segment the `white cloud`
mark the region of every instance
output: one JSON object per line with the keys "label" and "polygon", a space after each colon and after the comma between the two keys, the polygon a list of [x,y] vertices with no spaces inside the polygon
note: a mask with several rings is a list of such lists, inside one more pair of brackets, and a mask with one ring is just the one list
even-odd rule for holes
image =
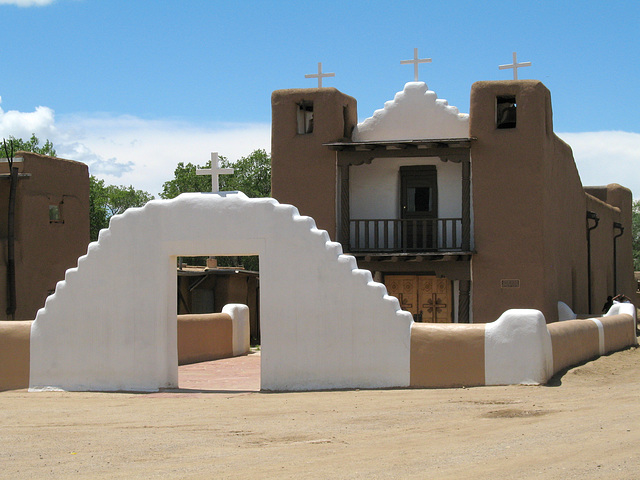
{"label": "white cloud", "polygon": [[0,0],[0,5],[14,5],[20,7],[43,6],[49,5],[55,2],[55,0]]}
{"label": "white cloud", "polygon": [[631,189],[634,198],[640,198],[640,133],[617,131],[602,131],[598,132],[560,133],[558,135],[571,146],[583,185],[588,186],[617,183]]}
{"label": "white cloud", "polygon": [[124,185],[144,190],[157,197],[164,182],[172,179],[178,162],[189,162],[203,166],[210,158],[210,153],[215,150],[233,162],[259,148],[270,151],[270,124],[199,124],[174,120],[147,120],[127,115],[116,116],[100,114],[86,115],[69,115],[56,118],[53,111],[46,107],[37,107],[34,112],[0,111],[0,137],[29,138],[33,132],[43,141],[51,139],[59,157],[85,162],[89,166],[90,172],[109,184]]}
{"label": "white cloud", "polygon": [[[54,111],[47,107],[39,106],[32,112],[20,112],[15,110],[11,110],[6,112],[0,107],[0,136],[5,137],[12,136],[16,138],[30,138],[32,133],[36,132],[43,137],[47,138],[55,136],[57,134],[55,126]],[[3,99],[0,96],[0,105]]]}
{"label": "white cloud", "polygon": [[110,184],[124,185],[147,191],[156,196],[161,192],[163,183],[173,178],[175,168],[180,161],[203,165],[210,159],[210,152],[215,151],[233,161],[259,148],[270,151],[270,124],[216,124],[208,125],[172,120],[146,120],[131,116],[108,116],[104,115],[82,116],[62,116],[57,123],[57,129],[64,134],[52,140],[60,157],[86,162],[90,167],[90,172]]}

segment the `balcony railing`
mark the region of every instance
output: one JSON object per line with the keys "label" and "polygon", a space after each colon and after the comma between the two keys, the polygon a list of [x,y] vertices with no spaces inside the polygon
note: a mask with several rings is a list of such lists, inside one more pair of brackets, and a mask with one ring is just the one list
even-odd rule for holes
{"label": "balcony railing", "polygon": [[461,251],[463,247],[462,218],[438,218],[436,219],[350,219],[349,246],[351,252],[419,252],[442,251]]}

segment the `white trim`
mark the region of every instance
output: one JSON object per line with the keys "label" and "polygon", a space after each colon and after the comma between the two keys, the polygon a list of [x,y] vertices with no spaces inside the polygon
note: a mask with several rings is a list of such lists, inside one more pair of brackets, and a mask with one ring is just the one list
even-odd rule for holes
{"label": "white trim", "polygon": [[602,322],[598,319],[594,318],[588,319],[591,320],[597,325],[599,334],[599,355],[602,356],[606,354],[605,349],[604,330]]}

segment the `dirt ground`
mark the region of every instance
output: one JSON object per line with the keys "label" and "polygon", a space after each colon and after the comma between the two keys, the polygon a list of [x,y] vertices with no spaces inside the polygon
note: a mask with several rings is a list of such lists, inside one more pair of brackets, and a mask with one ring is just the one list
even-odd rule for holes
{"label": "dirt ground", "polygon": [[549,479],[640,479],[640,349],[629,349],[582,365],[554,378],[549,386],[518,386],[425,390],[412,389],[285,393],[215,391],[196,393],[185,392],[155,394],[105,393],[28,392],[24,390],[0,393],[0,478],[310,478]]}

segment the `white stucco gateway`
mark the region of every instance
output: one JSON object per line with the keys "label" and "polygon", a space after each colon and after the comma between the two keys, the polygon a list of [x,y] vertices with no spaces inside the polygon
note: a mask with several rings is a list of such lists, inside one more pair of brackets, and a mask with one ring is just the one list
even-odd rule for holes
{"label": "white stucco gateway", "polygon": [[109,229],[101,231],[98,241],[89,245],[87,254],[79,259],[77,268],[70,269],[37,315],[31,334],[30,389],[58,388],[68,390],[154,390],[178,386],[176,322],[176,257],[210,255],[259,255],[261,279],[261,323],[262,345],[261,385],[263,390],[294,390],[409,386],[411,314],[401,311],[395,297],[388,296],[383,285],[373,282],[369,271],[357,269],[354,257],[342,255],[341,245],[330,240],[326,232],[317,229],[312,218],[300,216],[296,208],[270,199],[251,199],[239,192],[184,194],[172,200],[157,200],[112,218]]}

